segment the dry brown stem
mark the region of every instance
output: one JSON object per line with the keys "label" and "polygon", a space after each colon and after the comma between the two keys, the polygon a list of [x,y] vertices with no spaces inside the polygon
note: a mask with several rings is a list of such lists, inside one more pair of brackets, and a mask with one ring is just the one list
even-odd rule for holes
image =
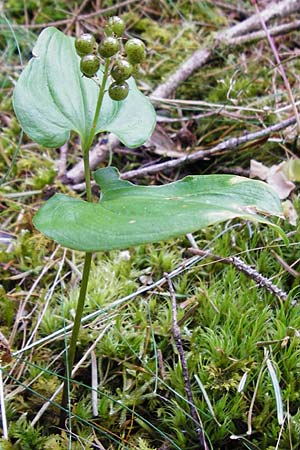
{"label": "dry brown stem", "polygon": [[130,179],[152,173],[156,173],[162,170],[171,169],[182,166],[186,164],[200,160],[211,156],[222,151],[232,149],[248,142],[256,140],[269,135],[274,132],[279,131],[295,123],[296,121],[295,116],[259,131],[228,139],[207,150],[202,150],[183,156],[183,157],[157,164],[126,172],[120,176],[124,179]]}
{"label": "dry brown stem", "polygon": [[[183,157],[156,164],[151,165],[127,172],[121,174],[121,178],[127,180],[144,176],[148,174],[157,173],[161,171],[172,169],[206,158],[225,150],[230,150],[248,142],[266,137],[273,133],[284,129],[291,125],[295,124],[296,121],[295,116],[253,133],[249,133],[241,136],[230,138],[207,150],[202,150],[183,156]],[[71,187],[75,190],[82,191],[85,187],[84,182]]]}
{"label": "dry brown stem", "polygon": [[194,248],[190,248],[189,252],[196,255],[212,258],[215,261],[223,263],[232,265],[239,271],[245,273],[248,277],[252,279],[256,282],[257,286],[265,289],[271,293],[276,296],[281,300],[286,301],[288,297],[287,293],[272,283],[269,279],[265,277],[261,274],[255,269],[245,263],[239,258],[234,256],[230,257],[224,257],[210,253],[210,252]]}
{"label": "dry brown stem", "polygon": [[[240,36],[231,38],[226,41],[226,44],[236,46],[244,44],[248,44],[254,41],[264,39],[266,36],[264,29],[259,31],[253,32]],[[289,23],[284,24],[275,26],[269,29],[270,36],[277,36],[287,34],[293,31],[300,29],[300,20],[296,20]]]}

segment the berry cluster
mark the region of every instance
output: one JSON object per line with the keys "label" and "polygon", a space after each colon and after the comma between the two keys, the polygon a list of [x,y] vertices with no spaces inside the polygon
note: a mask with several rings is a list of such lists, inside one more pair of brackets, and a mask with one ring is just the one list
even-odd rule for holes
{"label": "berry cluster", "polygon": [[125,43],[124,50],[127,57],[121,56],[122,50],[121,37],[125,30],[125,25],[123,20],[119,16],[114,16],[109,18],[108,22],[105,28],[105,36],[102,41],[98,45],[93,35],[87,33],[83,34],[75,40],[75,48],[77,53],[81,58],[80,65],[80,69],[84,76],[91,78],[95,76],[100,67],[101,58],[107,60],[114,57],[110,71],[113,81],[108,90],[111,99],[118,101],[123,100],[127,97],[129,91],[129,87],[126,81],[137,69],[139,63],[143,61],[146,55],[146,51],[144,43],[140,40],[135,38],[129,40]]}

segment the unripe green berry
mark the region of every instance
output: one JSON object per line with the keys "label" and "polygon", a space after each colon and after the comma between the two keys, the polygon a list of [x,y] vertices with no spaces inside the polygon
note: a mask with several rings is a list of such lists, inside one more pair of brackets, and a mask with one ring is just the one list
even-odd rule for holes
{"label": "unripe green berry", "polygon": [[111,75],[114,79],[116,82],[120,83],[124,81],[130,77],[132,73],[133,68],[131,64],[125,59],[118,59],[114,64],[111,70]]}
{"label": "unripe green berry", "polygon": [[78,55],[82,57],[83,56],[91,53],[96,50],[97,45],[94,36],[88,33],[84,33],[86,34],[83,34],[75,40],[75,48]]}
{"label": "unripe green berry", "polygon": [[124,100],[128,95],[129,91],[129,87],[127,83],[126,82],[120,83],[115,82],[111,84],[109,88],[109,95],[112,100],[119,101]]}
{"label": "unripe green berry", "polygon": [[121,37],[125,30],[125,24],[123,20],[121,18],[117,16],[114,16],[109,18],[108,23],[106,28],[107,34],[111,35],[112,34],[113,34],[118,37]]}
{"label": "unripe green berry", "polygon": [[135,64],[140,63],[145,59],[146,53],[145,44],[139,39],[134,38],[129,40],[128,40],[125,45],[125,49],[127,56],[128,60],[131,64]]}
{"label": "unripe green berry", "polygon": [[120,48],[120,44],[117,38],[116,38],[112,36],[109,36],[104,38],[102,42],[100,44],[98,51],[100,55],[104,58],[108,58],[114,55],[118,52]]}
{"label": "unripe green berry", "polygon": [[80,69],[83,74],[88,77],[91,77],[95,75],[99,69],[100,65],[100,61],[98,57],[96,55],[90,54],[82,57],[80,63]]}

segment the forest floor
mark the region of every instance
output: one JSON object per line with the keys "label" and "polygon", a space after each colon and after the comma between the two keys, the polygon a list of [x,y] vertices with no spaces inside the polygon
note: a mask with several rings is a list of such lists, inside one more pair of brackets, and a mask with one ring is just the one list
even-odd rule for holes
{"label": "forest floor", "polygon": [[[300,449],[300,309],[299,296],[300,256],[298,215],[300,208],[297,183],[299,179],[299,121],[297,104],[300,93],[300,3],[294,0],[274,2],[258,1],[261,17],[256,16],[255,2],[235,0],[214,1],[176,0],[123,1],[7,0],[0,3],[0,218],[0,396],[2,400],[0,420],[0,449],[33,450],[51,449],[160,450],[220,449],[285,450]],[[263,178],[277,190],[283,202],[285,219],[272,219],[288,235],[288,246],[274,228],[241,220],[234,220],[165,242],[94,254],[82,329],[76,355],[77,367],[70,383],[71,406],[65,431],[59,428],[59,410],[69,327],[74,318],[83,263],[83,253],[64,249],[41,235],[33,226],[32,219],[39,207],[57,191],[85,198],[80,149],[75,134],[67,146],[55,149],[42,148],[23,134],[12,108],[12,92],[40,31],[51,24],[70,35],[88,32],[101,35],[107,16],[119,14],[127,24],[127,36],[142,38],[149,50],[138,83],[144,94],[150,96],[157,113],[157,127],[150,141],[139,149],[129,149],[118,143],[110,150],[104,135],[94,145],[94,169],[112,164],[130,181],[144,185],[160,185],[186,176],[224,173]],[[188,372],[189,388],[184,377],[173,328],[174,308],[169,279],[173,282],[177,308],[177,318]],[[199,428],[205,432],[205,444],[199,442]],[[192,417],[191,405],[198,419]],[[269,40],[263,26],[269,30]]]}

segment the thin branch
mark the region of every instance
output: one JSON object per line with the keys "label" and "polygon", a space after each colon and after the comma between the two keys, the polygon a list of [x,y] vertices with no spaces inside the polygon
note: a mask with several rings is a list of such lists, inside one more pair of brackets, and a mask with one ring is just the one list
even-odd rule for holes
{"label": "thin branch", "polygon": [[76,13],[71,20],[67,26],[65,31],[66,35],[71,29],[73,25],[77,22],[81,12],[82,12],[90,0],[84,0],[78,8],[77,7]]}
{"label": "thin branch", "polygon": [[[232,149],[248,142],[268,136],[272,133],[282,130],[295,123],[296,121],[295,117],[290,118],[259,131],[228,139],[207,150],[201,150],[179,158],[161,163],[152,165],[123,173],[121,176],[122,179],[130,179],[143,176],[152,173],[156,173],[163,170],[176,168],[211,156],[221,151]],[[75,186],[73,186],[74,190]]]}
{"label": "thin branch", "polygon": [[[239,46],[237,45],[248,44],[252,42],[263,39],[266,37],[265,31],[262,30],[250,33],[240,36],[231,38],[226,41],[228,45]],[[270,36],[275,36],[287,34],[293,31],[300,29],[300,20],[296,20],[289,23],[284,24],[273,27],[269,29]]]}
{"label": "thin branch", "polygon": [[202,250],[193,248],[189,248],[189,252],[195,255],[204,256],[209,257],[216,261],[221,263],[233,265],[237,270],[244,273],[250,278],[255,281],[258,286],[265,289],[269,292],[276,296],[281,300],[286,301],[289,295],[281,289],[275,285],[267,278],[262,275],[255,269],[245,263],[239,258],[234,256],[230,257],[224,257],[213,254],[207,251]]}
{"label": "thin branch", "polygon": [[[295,116],[270,126],[259,131],[228,139],[207,150],[202,150],[186,155],[185,156],[164,162],[143,167],[120,174],[121,178],[127,180],[144,176],[148,174],[153,174],[162,171],[177,168],[193,162],[198,161],[211,156],[219,152],[226,150],[230,150],[251,141],[266,137],[275,132],[280,131],[294,124],[296,121]],[[81,191],[85,189],[85,183],[80,183],[72,186],[75,191]],[[93,181],[92,184],[96,184]]]}
{"label": "thin branch", "polygon": [[91,391],[92,407],[93,417],[97,417],[98,415],[98,391],[97,393],[98,385],[98,374],[97,363],[97,359],[94,349],[91,353],[91,383],[92,393]]}
{"label": "thin branch", "polygon": [[[81,323],[84,324],[89,323],[103,314],[105,314],[134,299],[139,296],[149,292],[154,289],[166,283],[166,277],[164,276],[150,285],[148,285],[141,287],[134,292],[111,303],[110,304],[91,313],[82,318]],[[35,342],[27,346],[13,352],[11,356],[15,357],[35,347],[39,347],[41,345],[47,344],[59,338],[63,338],[71,332],[73,324],[72,323],[62,328],[57,330],[51,334],[46,336]],[[170,279],[179,275],[198,263],[202,258],[198,256],[194,256],[185,260],[174,269],[168,275]]]}
{"label": "thin branch", "polygon": [[197,413],[194,402],[189,376],[187,364],[181,339],[181,333],[180,328],[177,321],[177,310],[176,299],[173,284],[167,273],[165,276],[167,278],[171,300],[172,310],[172,332],[173,336],[178,352],[182,368],[185,389],[190,409],[190,413],[193,420],[197,427],[196,430],[197,435],[201,450],[209,450],[206,441],[202,423],[201,419]]}

